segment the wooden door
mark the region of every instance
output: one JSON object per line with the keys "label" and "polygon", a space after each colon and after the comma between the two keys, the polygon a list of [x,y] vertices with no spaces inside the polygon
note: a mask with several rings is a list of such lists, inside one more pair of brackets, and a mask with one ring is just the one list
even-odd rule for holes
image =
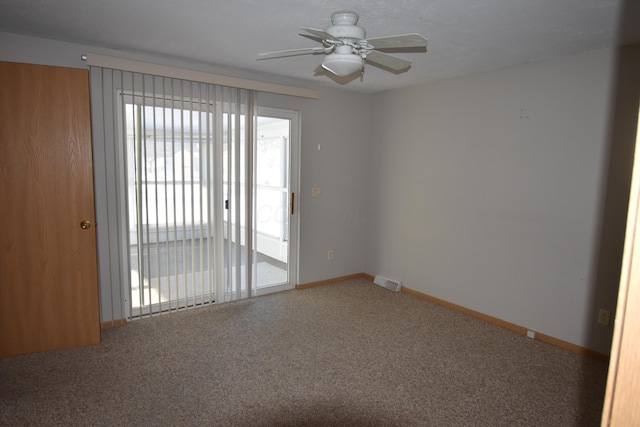
{"label": "wooden door", "polygon": [[[100,341],[95,232],[88,71],[58,67],[0,62],[0,355],[11,355],[95,344]],[[81,221],[90,221],[89,229],[81,228]]]}

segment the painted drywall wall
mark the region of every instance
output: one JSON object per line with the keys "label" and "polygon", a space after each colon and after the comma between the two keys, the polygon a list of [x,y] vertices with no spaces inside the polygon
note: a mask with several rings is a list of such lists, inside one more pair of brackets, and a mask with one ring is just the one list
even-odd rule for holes
{"label": "painted drywall wall", "polygon": [[[268,94],[258,94],[260,105],[299,111],[301,119],[300,192],[297,198],[300,210],[298,283],[307,283],[364,271],[364,223],[361,213],[364,207],[367,166],[362,157],[369,142],[368,124],[370,105],[368,96],[346,92],[339,88],[334,90],[322,89],[319,101]],[[84,68],[87,64],[80,59],[87,52],[121,57],[148,62],[276,83],[294,85],[299,82],[278,80],[269,76],[258,76],[235,70],[230,74],[228,69],[126,52],[119,52],[89,46],[0,32],[0,60]],[[109,198],[104,175],[110,173],[101,166],[104,149],[95,149],[97,223],[102,224],[98,234],[98,249],[102,322],[121,319],[124,314],[118,306],[119,294],[117,290],[122,281],[117,253],[109,249],[108,241],[117,239],[116,221],[108,207],[114,203]],[[321,188],[321,198],[311,198],[311,189],[314,185]],[[335,258],[331,262],[327,260],[327,250],[334,250]]]}
{"label": "painted drywall wall", "polygon": [[369,179],[369,254],[366,271],[399,279],[410,288],[596,351],[607,353],[610,345],[610,328],[594,343],[592,331],[596,326],[593,306],[614,310],[615,296],[593,302],[600,227],[608,157],[614,51],[599,51],[374,95],[373,130],[376,138],[372,140],[369,163],[373,165]]}

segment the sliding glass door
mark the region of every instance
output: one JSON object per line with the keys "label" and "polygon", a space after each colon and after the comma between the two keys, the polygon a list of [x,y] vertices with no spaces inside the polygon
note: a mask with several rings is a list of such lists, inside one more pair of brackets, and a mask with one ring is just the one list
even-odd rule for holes
{"label": "sliding glass door", "polygon": [[251,92],[225,92],[219,88],[213,88],[190,82],[182,82],[178,93],[157,93],[167,82],[160,81],[153,84],[151,93],[123,92],[120,113],[124,139],[123,164],[127,229],[126,244],[130,283],[128,293],[130,317],[136,317],[218,302],[238,299],[291,288],[295,285],[297,222],[294,191],[297,180],[298,119],[296,112],[258,108]]}

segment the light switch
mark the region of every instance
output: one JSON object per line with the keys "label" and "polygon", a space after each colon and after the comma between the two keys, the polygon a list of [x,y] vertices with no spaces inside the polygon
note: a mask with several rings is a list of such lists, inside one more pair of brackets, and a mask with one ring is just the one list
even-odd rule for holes
{"label": "light switch", "polygon": [[319,187],[312,187],[312,197],[315,198],[319,198],[321,195],[321,188]]}

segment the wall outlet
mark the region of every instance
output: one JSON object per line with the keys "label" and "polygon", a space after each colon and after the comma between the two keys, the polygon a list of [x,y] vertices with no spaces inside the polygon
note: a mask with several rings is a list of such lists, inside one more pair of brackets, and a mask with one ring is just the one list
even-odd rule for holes
{"label": "wall outlet", "polygon": [[321,188],[319,187],[312,187],[312,198],[317,198],[321,197]]}
{"label": "wall outlet", "polygon": [[333,250],[329,250],[327,254],[327,259],[329,260],[333,260],[334,258],[334,254]]}
{"label": "wall outlet", "polygon": [[610,310],[601,309],[599,310],[598,319],[598,324],[606,326],[608,326],[610,322]]}

